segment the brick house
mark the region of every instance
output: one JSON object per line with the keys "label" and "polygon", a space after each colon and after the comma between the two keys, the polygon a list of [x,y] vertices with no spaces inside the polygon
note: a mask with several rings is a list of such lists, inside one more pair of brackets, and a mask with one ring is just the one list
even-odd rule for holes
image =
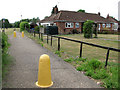
{"label": "brick house", "polygon": [[88,20],[93,20],[95,23],[98,30],[102,30],[106,27],[109,26],[110,29],[114,28],[111,26],[113,26],[113,22],[112,22],[105,18],[101,16],[100,17],[100,13],[96,14],[88,13],[81,12],[69,11],[63,11],[65,10],[58,11],[58,9],[56,5],[53,9],[51,16],[48,17],[42,20],[41,21],[41,25],[49,25],[47,26],[53,25],[54,27],[54,25],[58,26],[58,30],[59,34],[67,34],[72,33],[72,32],[75,28],[79,33],[83,32],[83,23]]}
{"label": "brick house", "polygon": [[113,22],[113,28],[110,30],[118,30],[119,21],[116,19],[110,16],[109,15],[108,13],[107,18],[108,20],[112,22]]}

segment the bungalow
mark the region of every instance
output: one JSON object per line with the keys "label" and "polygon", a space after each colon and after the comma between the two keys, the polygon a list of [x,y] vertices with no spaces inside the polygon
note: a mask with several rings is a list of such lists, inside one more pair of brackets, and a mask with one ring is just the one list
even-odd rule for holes
{"label": "bungalow", "polygon": [[51,16],[44,18],[46,19],[41,20],[41,25],[48,25],[48,26],[50,25],[55,26],[53,25],[58,26],[58,30],[59,34],[67,34],[72,33],[72,31],[76,29],[79,33],[83,32],[83,23],[88,20],[93,20],[95,23],[98,30],[103,30],[106,26],[110,26],[109,27],[111,30],[113,26],[113,22],[112,22],[105,18],[101,16],[100,17],[100,13],[96,14],[88,13],[81,12],[69,11],[62,11],[64,10],[58,11],[58,7],[56,6],[52,8],[54,9],[53,10]]}
{"label": "bungalow", "polygon": [[113,22],[113,26],[112,30],[118,30],[118,26],[119,24],[118,20],[110,16],[109,15],[108,13],[107,18],[108,20],[112,22]]}

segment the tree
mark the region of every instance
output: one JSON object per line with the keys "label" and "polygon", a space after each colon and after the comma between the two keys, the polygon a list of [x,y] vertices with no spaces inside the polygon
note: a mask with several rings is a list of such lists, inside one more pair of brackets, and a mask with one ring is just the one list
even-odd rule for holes
{"label": "tree", "polygon": [[93,27],[93,24],[94,22],[90,20],[88,20],[84,23],[83,27],[84,37],[87,38],[92,38],[93,30],[92,31]]}
{"label": "tree", "polygon": [[84,12],[85,14],[85,10],[81,9],[80,9],[76,12]]}
{"label": "tree", "polygon": [[[1,21],[2,21],[2,28],[10,28],[11,25],[10,24],[8,19],[2,19]],[[4,23],[3,21],[4,20]]]}
{"label": "tree", "polygon": [[24,31],[26,29],[30,29],[30,26],[28,22],[21,22],[20,25],[20,32]]}
{"label": "tree", "polygon": [[19,28],[20,22],[21,21],[18,21],[14,23],[14,27],[17,28]]}
{"label": "tree", "polygon": [[46,18],[48,18],[48,16],[43,17]]}

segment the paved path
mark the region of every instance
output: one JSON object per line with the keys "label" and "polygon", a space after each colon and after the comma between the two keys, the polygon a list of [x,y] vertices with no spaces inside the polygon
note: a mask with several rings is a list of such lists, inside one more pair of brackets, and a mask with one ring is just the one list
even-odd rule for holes
{"label": "paved path", "polygon": [[38,44],[37,44],[32,40],[25,36],[24,38],[21,37],[21,33],[17,32],[17,37],[15,38],[12,37],[14,36],[9,36],[9,41],[11,44],[10,50],[10,54],[15,58],[15,62],[14,63],[10,69],[10,72],[6,79],[3,82],[3,89],[4,87],[9,88],[38,88],[35,84],[35,83],[37,80],[38,70],[38,66],[39,56],[43,54],[47,54],[50,56],[51,66],[51,72],[52,80],[54,84],[51,88],[99,88],[99,86],[92,80],[91,80],[86,76],[80,72],[79,72],[72,66],[66,62],[64,61],[56,55],[51,52],[43,47],[42,47]]}

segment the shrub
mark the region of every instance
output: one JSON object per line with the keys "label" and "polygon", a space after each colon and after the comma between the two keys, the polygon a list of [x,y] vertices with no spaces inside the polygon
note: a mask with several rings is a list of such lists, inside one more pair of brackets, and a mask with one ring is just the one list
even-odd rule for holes
{"label": "shrub", "polygon": [[24,31],[26,29],[30,29],[30,26],[28,22],[21,22],[20,25],[20,32]]}
{"label": "shrub", "polygon": [[2,53],[6,53],[8,49],[9,44],[8,41],[8,37],[3,31],[2,33]]}
{"label": "shrub", "polygon": [[92,27],[93,29],[93,24],[94,22],[90,20],[89,20],[85,22],[83,26],[84,37],[87,38],[92,38],[92,34],[93,32]]}
{"label": "shrub", "polygon": [[73,29],[72,32],[74,34],[78,34],[79,33],[77,29]]}
{"label": "shrub", "polygon": [[36,26],[35,29],[36,33],[39,33],[39,28],[40,30],[39,26]]}

